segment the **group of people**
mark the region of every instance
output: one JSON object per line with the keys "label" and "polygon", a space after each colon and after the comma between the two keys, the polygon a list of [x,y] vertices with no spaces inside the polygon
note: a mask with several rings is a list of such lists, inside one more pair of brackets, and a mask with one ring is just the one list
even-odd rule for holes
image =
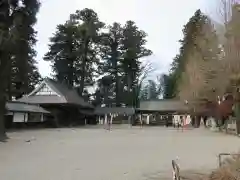
{"label": "group of people", "polygon": [[179,119],[174,120],[173,127],[175,128],[179,128],[184,126],[184,116],[180,115]]}

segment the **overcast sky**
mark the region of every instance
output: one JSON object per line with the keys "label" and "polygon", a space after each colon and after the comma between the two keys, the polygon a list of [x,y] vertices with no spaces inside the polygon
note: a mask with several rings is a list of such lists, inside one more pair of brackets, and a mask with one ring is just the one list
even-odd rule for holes
{"label": "overcast sky", "polygon": [[115,21],[123,23],[128,20],[134,20],[140,28],[148,33],[148,39],[147,47],[153,51],[153,55],[149,59],[157,69],[156,73],[159,74],[163,72],[168,72],[169,66],[174,56],[178,53],[179,47],[178,40],[182,38],[182,30],[183,26],[198,8],[209,12],[209,0],[133,0],[59,0],[42,0],[42,5],[38,17],[38,22],[36,26],[38,33],[38,41],[36,49],[38,53],[37,59],[39,63],[38,67],[43,77],[49,76],[51,72],[51,68],[49,63],[42,60],[44,54],[47,52],[48,48],[49,39],[55,31],[56,25],[63,23],[68,19],[70,13],[74,13],[78,9],[80,10],[84,8],[91,8],[97,12],[101,21],[103,21],[109,24]]}

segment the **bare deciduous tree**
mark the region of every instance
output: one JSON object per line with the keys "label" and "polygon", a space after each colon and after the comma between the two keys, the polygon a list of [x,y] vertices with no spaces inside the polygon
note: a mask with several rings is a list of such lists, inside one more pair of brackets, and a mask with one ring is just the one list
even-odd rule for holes
{"label": "bare deciduous tree", "polygon": [[218,57],[220,50],[218,46],[218,39],[210,19],[206,20],[201,26],[201,30],[194,40],[194,44],[191,49],[188,53],[187,58],[187,62],[185,68],[185,72],[182,73],[181,83],[179,83],[179,93],[180,99],[184,100],[188,100],[190,106],[196,107],[198,101],[206,99],[212,101],[216,98],[218,93],[222,90],[218,84],[218,70],[221,64]]}
{"label": "bare deciduous tree", "polygon": [[224,69],[224,76],[225,84],[226,88],[232,91],[236,85],[239,86],[240,84],[237,83],[240,77],[240,26],[239,17],[240,19],[240,5],[238,1],[236,0],[221,0],[219,6],[219,14],[222,19],[222,24],[224,24],[225,32],[225,39],[223,43],[222,41],[223,52],[224,50],[223,57],[222,65]]}

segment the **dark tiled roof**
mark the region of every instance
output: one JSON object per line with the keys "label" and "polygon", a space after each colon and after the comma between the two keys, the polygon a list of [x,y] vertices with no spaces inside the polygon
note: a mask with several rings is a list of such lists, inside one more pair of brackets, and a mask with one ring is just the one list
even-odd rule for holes
{"label": "dark tiled roof", "polygon": [[39,95],[35,96],[36,95],[32,96],[25,96],[22,98],[17,100],[17,101],[22,102],[30,103],[35,104],[55,104],[66,103],[66,101],[64,97],[63,98],[55,95],[48,96],[44,95]]}
{"label": "dark tiled roof", "polygon": [[135,109],[130,107],[96,107],[95,110],[95,114],[98,115],[111,114],[109,113],[113,114],[128,115],[133,115],[135,113]]}
{"label": "dark tiled roof", "polygon": [[187,105],[183,104],[185,103],[177,100],[152,100],[154,101],[148,100],[150,101],[141,101],[140,104],[140,108],[138,108],[138,110],[147,111],[179,111],[188,111],[188,109]]}
{"label": "dark tiled roof", "polygon": [[78,95],[77,91],[75,89],[67,88],[69,87],[62,83],[59,83],[51,79],[47,78],[44,80],[47,85],[51,87],[53,91],[54,91],[61,96],[53,95],[35,95],[33,94],[29,96],[24,96],[23,98],[19,99],[18,100],[18,101],[23,102],[39,104],[73,104],[83,106],[81,107],[93,108],[93,106],[89,103],[84,101],[84,99]]}
{"label": "dark tiled roof", "polygon": [[6,108],[8,111],[15,112],[27,112],[42,113],[51,113],[47,111],[41,107],[36,105],[23,103],[17,102],[7,102],[6,104]]}
{"label": "dark tiled roof", "polygon": [[53,80],[48,78],[47,80],[46,78],[47,83],[58,93],[65,97],[65,99],[67,103],[76,104],[86,107],[94,107],[89,103],[84,101],[84,99],[78,95],[77,91],[75,89],[71,89],[66,86],[65,84],[61,83],[59,83]]}
{"label": "dark tiled roof", "polygon": [[96,114],[94,114],[94,109],[80,109],[79,112],[84,115],[92,116]]}

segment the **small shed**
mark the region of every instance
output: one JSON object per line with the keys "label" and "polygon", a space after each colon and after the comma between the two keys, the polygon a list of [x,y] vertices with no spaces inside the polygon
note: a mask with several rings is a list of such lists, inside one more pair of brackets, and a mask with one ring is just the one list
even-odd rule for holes
{"label": "small shed", "polygon": [[18,122],[16,123],[25,122],[41,122],[45,121],[44,115],[49,114],[50,114],[50,112],[37,105],[30,104],[19,102],[11,101],[13,102],[7,102],[6,104],[7,116],[12,116],[13,118],[13,122]]}
{"label": "small shed", "polygon": [[100,124],[106,124],[109,119],[112,123],[122,124],[123,123],[131,123],[131,120],[132,118],[135,114],[135,109],[131,107],[96,107],[94,112],[97,117]]}
{"label": "small shed", "polygon": [[177,112],[182,113],[187,112],[188,110],[188,106],[183,102],[179,100],[168,100],[162,99],[164,100],[155,100],[141,101],[140,103],[140,107],[138,108],[138,112],[146,113],[150,113],[157,112],[163,114],[172,114]]}
{"label": "small shed", "polygon": [[189,109],[187,105],[183,102],[179,100],[170,100],[163,99],[159,100],[153,100],[141,101],[140,103],[140,107],[136,110],[139,116],[140,121],[144,121],[147,124],[160,124],[158,125],[168,124],[168,121],[171,125],[172,121],[173,120],[171,120],[174,114],[184,114],[188,113]]}
{"label": "small shed", "polygon": [[49,78],[45,78],[32,92],[16,101],[40,105],[44,108],[51,112],[54,117],[52,124],[56,127],[60,125],[67,125],[76,123],[77,124],[86,124],[86,116],[93,114],[94,108],[90,103],[85,101],[78,93],[76,89],[67,85],[67,84],[63,82],[61,83]]}

